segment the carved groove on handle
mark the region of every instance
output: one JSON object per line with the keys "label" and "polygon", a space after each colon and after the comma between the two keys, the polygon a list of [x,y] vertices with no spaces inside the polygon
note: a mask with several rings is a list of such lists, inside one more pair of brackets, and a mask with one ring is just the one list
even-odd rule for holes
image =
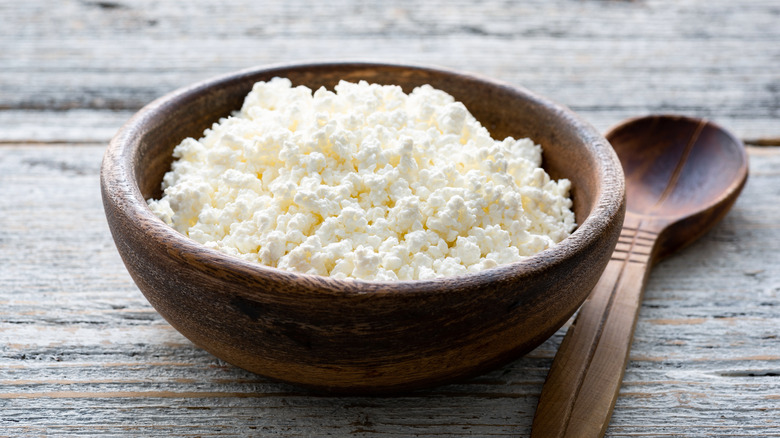
{"label": "carved groove on handle", "polygon": [[653,246],[658,236],[658,233],[640,229],[635,229],[624,226],[621,232],[619,239],[612,256],[611,260],[622,261],[627,261],[633,263],[640,263],[645,264],[649,263],[652,254]]}

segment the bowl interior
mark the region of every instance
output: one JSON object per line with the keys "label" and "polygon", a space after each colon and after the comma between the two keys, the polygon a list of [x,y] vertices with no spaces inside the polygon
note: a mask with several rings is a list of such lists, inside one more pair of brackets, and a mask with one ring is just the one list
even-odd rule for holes
{"label": "bowl interior", "polygon": [[228,76],[213,82],[198,84],[160,100],[158,111],[151,111],[155,115],[142,122],[148,128],[141,136],[133,170],[143,198],[160,198],[162,177],[170,169],[172,149],[186,137],[200,138],[204,130],[220,119],[241,108],[243,101],[255,82],[269,80],[276,76],[289,78],[295,85],[304,85],[314,90],[322,86],[331,89],[341,80],[354,81],[363,80],[374,83],[399,85],[408,93],[418,86],[428,84],[447,92],[466,105],[470,112],[499,140],[511,135],[516,138],[528,137],[543,147],[543,166],[553,179],[567,178],[572,181],[572,195],[577,223],[581,224],[591,212],[600,189],[599,164],[593,152],[580,145],[589,139],[583,139],[582,126],[569,113],[526,91],[482,78],[453,72],[403,66],[350,64],[320,64],[274,68]]}

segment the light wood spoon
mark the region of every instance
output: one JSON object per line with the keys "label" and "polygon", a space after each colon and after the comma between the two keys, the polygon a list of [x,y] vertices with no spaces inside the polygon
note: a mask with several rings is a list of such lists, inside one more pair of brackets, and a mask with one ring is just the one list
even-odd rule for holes
{"label": "light wood spoon", "polygon": [[609,423],[628,360],[630,347],[641,301],[650,269],[655,263],[696,240],[718,222],[732,206],[746,181],[748,172],[747,157],[743,143],[723,129],[705,120],[676,116],[650,116],[626,121],[605,134],[620,158],[626,177],[627,210],[621,235],[611,260],[566,335],[555,357],[543,389],[533,423],[531,438],[603,436]]}

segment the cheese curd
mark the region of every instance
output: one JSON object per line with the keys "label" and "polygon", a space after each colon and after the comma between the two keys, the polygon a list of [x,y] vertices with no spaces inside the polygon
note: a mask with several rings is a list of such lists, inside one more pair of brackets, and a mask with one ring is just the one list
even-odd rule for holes
{"label": "cheese curd", "polygon": [[188,138],[174,148],[172,169],[164,176],[162,199],[147,201],[152,211],[166,223],[199,243],[249,261],[301,273],[379,281],[425,279],[469,273],[517,261],[547,248],[568,236],[575,226],[568,180],[553,181],[541,167],[542,148],[528,139],[495,141],[462,104],[446,93],[425,84],[407,95],[397,86],[341,82],[331,91],[321,88],[314,92],[303,86],[293,87],[288,79],[278,78],[255,84],[239,112],[216,123],[198,140]]}

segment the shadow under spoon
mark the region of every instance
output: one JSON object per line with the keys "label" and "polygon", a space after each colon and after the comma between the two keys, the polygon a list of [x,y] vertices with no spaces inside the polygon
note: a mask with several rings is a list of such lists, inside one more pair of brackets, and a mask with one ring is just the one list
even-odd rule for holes
{"label": "shadow under spoon", "polygon": [[627,120],[605,134],[619,157],[626,176],[627,211],[620,238],[609,263],[566,335],[555,357],[542,391],[532,427],[531,438],[603,436],[609,423],[627,363],[636,320],[650,269],[654,264],[696,240],[715,225],[728,211],[735,201],[746,181],[748,173],[747,155],[743,143],[725,130],[706,120],[677,116],[658,115]]}

